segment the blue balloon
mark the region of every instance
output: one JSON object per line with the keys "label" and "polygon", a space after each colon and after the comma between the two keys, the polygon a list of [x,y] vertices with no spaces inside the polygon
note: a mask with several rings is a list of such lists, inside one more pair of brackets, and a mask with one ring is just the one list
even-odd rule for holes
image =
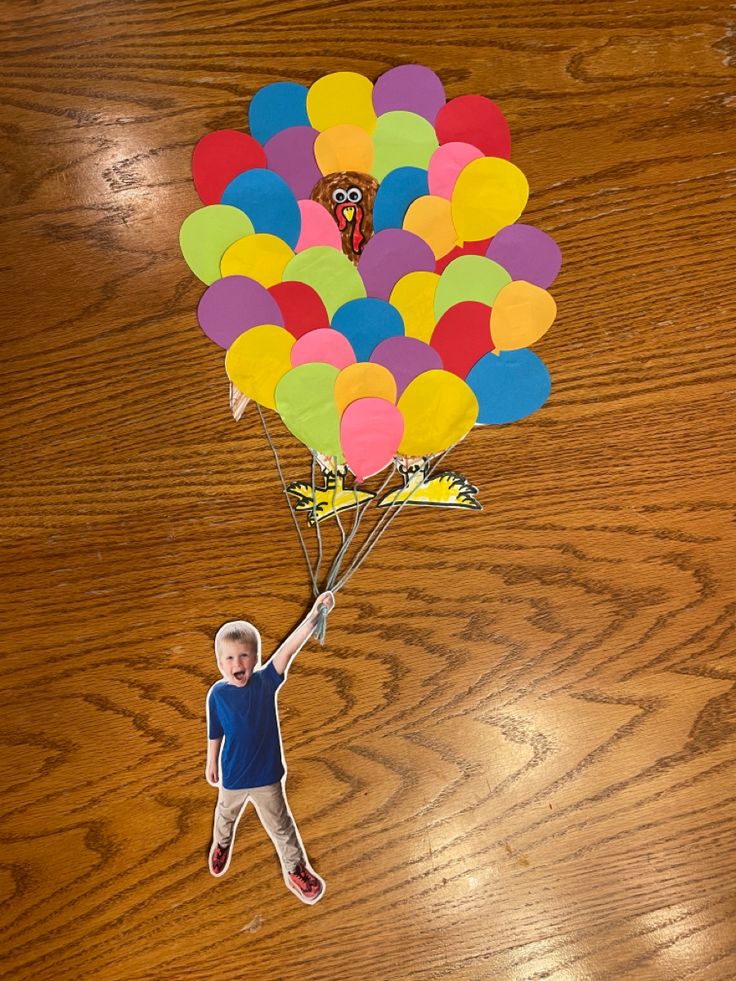
{"label": "blue balloon", "polygon": [[282,239],[293,249],[296,245],[301,229],[301,216],[296,199],[290,188],[280,176],[267,169],[256,168],[239,174],[226,187],[221,199],[222,204],[233,206],[245,212],[250,219],[256,233],[270,233]]}
{"label": "blue balloon", "polygon": [[398,310],[385,300],[374,298],[360,298],[349,301],[339,308],[333,316],[331,325],[349,340],[354,350],[357,361],[368,361],[376,346],[382,341],[390,337],[405,335],[403,319]]}
{"label": "blue balloon", "polygon": [[249,126],[251,135],[263,145],[273,136],[284,129],[294,126],[310,126],[306,105],[308,89],[304,86],[293,82],[277,82],[265,86],[256,92],[249,106]]}
{"label": "blue balloon", "polygon": [[528,348],[512,351],[502,351],[498,356],[492,352],[483,356],[470,371],[465,380],[477,397],[479,405],[478,424],[503,424],[516,421],[532,414],[546,402],[551,390],[551,379],[547,368],[542,360]]}
{"label": "blue balloon", "polygon": [[429,194],[427,171],[417,167],[401,167],[388,173],[379,186],[374,204],[373,215],[375,233],[390,228],[402,228],[405,215],[411,203],[419,197]]}

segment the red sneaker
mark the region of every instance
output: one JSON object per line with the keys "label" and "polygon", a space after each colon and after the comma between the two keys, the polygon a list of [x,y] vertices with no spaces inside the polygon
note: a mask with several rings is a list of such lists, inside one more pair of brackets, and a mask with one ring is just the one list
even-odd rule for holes
{"label": "red sneaker", "polygon": [[221,846],[214,841],[209,856],[209,870],[213,876],[218,877],[224,874],[228,867],[230,854],[230,846],[225,847]]}
{"label": "red sneaker", "polygon": [[302,863],[298,865],[294,871],[288,873],[287,879],[287,883],[292,890],[304,901],[308,903],[313,903],[321,896],[324,890],[324,882],[314,874]]}

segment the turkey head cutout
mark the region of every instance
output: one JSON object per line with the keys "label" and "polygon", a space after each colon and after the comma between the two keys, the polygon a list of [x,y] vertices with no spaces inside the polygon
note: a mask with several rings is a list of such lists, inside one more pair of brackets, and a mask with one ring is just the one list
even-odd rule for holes
{"label": "turkey head cutout", "polygon": [[377,179],[365,173],[346,171],[327,175],[316,184],[311,193],[311,199],[323,205],[333,216],[342,237],[342,249],[345,254],[356,266],[365,245],[373,235],[373,208],[378,187]]}

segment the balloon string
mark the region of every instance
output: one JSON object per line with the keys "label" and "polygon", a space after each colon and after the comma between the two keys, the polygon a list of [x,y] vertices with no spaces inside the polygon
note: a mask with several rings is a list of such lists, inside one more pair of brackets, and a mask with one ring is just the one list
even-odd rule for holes
{"label": "balloon string", "polygon": [[[374,498],[369,497],[361,503],[358,502],[358,497],[357,488],[354,484],[353,489],[356,501],[356,514],[353,526],[344,545],[338,552],[334,559],[328,575],[327,584],[326,588],[331,589],[334,584],[343,561],[359,529],[363,517],[368,506]],[[390,471],[377,492],[376,497],[382,495],[393,476],[393,471]]]}
{"label": "balloon string", "polygon": [[314,581],[319,584],[319,578],[323,557],[323,548],[321,530],[319,522],[317,519],[316,504],[316,483],[315,479],[316,473],[316,455],[312,451],[311,475],[312,473],[312,523],[315,527],[318,547],[318,557],[314,574]]}
{"label": "balloon string", "polygon": [[[357,552],[348,568],[332,588],[333,593],[339,591],[359,568],[368,557],[380,539],[413,496],[424,481],[422,479],[410,492],[392,514],[389,507],[373,529]],[[426,475],[426,479],[433,475],[436,469],[452,448],[452,446],[439,455]]]}
{"label": "balloon string", "polygon": [[270,446],[281,482],[284,495],[287,501],[294,525],[300,540],[310,578],[312,583],[313,595],[316,597],[319,593],[317,582],[310,559],[308,550],[297,519],[287,488],[277,450],[269,432],[261,406],[257,402],[256,405],[261,420],[265,435]]}

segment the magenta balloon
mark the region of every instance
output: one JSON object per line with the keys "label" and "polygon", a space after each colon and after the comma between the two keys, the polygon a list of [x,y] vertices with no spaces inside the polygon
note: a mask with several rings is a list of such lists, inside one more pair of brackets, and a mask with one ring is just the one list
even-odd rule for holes
{"label": "magenta balloon", "polygon": [[371,362],[381,364],[391,372],[397,384],[397,399],[413,379],[426,371],[444,368],[442,358],[436,350],[424,342],[415,338],[399,336],[387,338],[376,346],[370,358]]}
{"label": "magenta balloon", "polygon": [[358,271],[364,283],[368,297],[389,300],[391,292],[398,280],[408,273],[416,271],[435,272],[436,260],[431,247],[418,236],[406,230],[390,228],[379,232],[370,239],[364,249],[358,264]]}
{"label": "magenta balloon", "polygon": [[304,364],[313,363],[326,363],[341,369],[357,361],[351,344],[343,334],[332,328],[318,328],[302,335],[291,348],[291,360],[294,367]]}
{"label": "magenta balloon", "polygon": [[391,69],[378,78],[373,88],[373,103],[376,114],[380,115],[392,111],[409,111],[424,117],[433,124],[438,113],[447,100],[442,83],[437,75],[427,67],[416,64],[407,64]]}
{"label": "magenta balloon", "polygon": [[501,265],[514,280],[524,280],[545,289],[555,280],[561,267],[562,259],[560,248],[551,236],[533,226],[522,224],[514,224],[501,229],[492,239],[486,252],[486,256]]}
{"label": "magenta balloon", "polygon": [[318,132],[310,127],[298,126],[284,129],[269,139],[264,148],[269,168],[280,176],[289,186],[297,199],[308,199],[314,186],[322,177],[314,156],[314,145]]}
{"label": "magenta balloon", "polygon": [[398,408],[390,402],[380,398],[366,397],[355,401],[348,405],[341,417],[340,430],[340,444],[347,464],[359,482],[384,469],[396,454],[404,432],[404,420]]}
{"label": "magenta balloon", "polygon": [[200,299],[197,314],[200,325],[207,336],[221,347],[226,348],[241,334],[252,327],[264,324],[284,325],[283,316],[277,303],[264,286],[249,277],[235,275],[222,278],[212,283]]}

